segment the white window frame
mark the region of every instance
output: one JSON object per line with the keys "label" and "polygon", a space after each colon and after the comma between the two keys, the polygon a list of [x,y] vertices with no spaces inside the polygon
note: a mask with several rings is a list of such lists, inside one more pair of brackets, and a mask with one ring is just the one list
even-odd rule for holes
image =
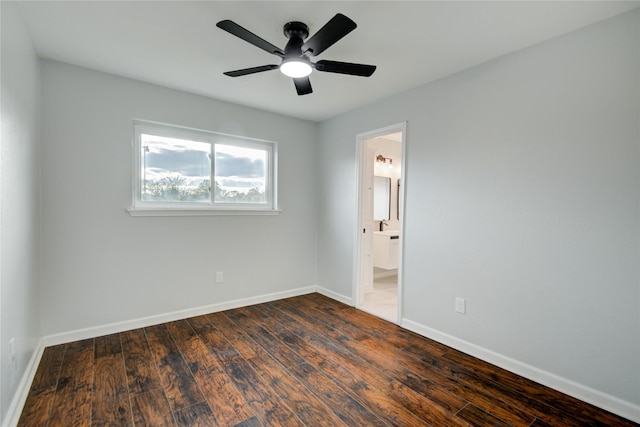
{"label": "white window frame", "polygon": [[[136,119],[133,123],[133,139],[132,143],[133,159],[133,166],[132,201],[131,206],[127,211],[132,216],[196,216],[219,215],[276,215],[280,213],[277,207],[277,142],[268,141],[226,134],[216,132]],[[195,202],[174,202],[142,201],[142,192],[141,177],[143,172],[141,138],[141,134],[147,134],[184,139],[211,144],[211,198],[209,203]],[[215,170],[215,144],[219,144],[260,149],[267,152],[266,178],[265,187],[266,203],[226,203],[214,202]]]}

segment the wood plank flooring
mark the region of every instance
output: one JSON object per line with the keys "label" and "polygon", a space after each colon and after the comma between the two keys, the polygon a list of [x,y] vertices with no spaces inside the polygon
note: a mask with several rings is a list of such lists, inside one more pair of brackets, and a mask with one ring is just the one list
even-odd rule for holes
{"label": "wood plank flooring", "polygon": [[317,294],[303,296],[201,316],[107,336],[46,348],[19,422],[19,426],[325,426],[632,426],[636,424],[405,330],[395,325]]}

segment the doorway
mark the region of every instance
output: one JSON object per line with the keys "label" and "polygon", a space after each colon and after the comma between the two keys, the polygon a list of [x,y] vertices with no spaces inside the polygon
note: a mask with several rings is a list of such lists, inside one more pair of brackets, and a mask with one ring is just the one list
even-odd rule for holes
{"label": "doorway", "polygon": [[353,295],[356,308],[393,322],[400,324],[402,317],[402,267],[404,191],[406,132],[406,123],[401,123],[358,135],[356,139],[357,167],[357,228],[355,249]]}

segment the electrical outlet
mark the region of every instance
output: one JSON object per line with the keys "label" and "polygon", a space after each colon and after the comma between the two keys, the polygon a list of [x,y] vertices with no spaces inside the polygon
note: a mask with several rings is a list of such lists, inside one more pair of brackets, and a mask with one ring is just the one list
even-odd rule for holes
{"label": "electrical outlet", "polygon": [[218,284],[223,283],[224,279],[222,270],[218,272],[216,272],[216,283]]}
{"label": "electrical outlet", "polygon": [[465,314],[466,314],[466,302],[464,298],[455,297],[455,309],[456,313]]}

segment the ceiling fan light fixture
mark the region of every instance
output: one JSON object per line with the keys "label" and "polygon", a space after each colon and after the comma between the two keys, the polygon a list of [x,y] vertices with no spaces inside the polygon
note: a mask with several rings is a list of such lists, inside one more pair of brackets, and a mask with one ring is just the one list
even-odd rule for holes
{"label": "ceiling fan light fixture", "polygon": [[286,60],[280,65],[280,71],[285,75],[292,78],[301,78],[310,75],[312,71],[312,67],[306,62],[302,60],[295,58],[296,59]]}

